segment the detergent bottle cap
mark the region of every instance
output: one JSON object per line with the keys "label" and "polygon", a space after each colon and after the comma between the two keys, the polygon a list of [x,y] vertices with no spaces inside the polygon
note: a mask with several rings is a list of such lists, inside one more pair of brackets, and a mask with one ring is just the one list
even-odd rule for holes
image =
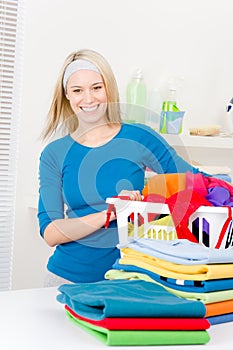
{"label": "detergent bottle cap", "polygon": [[136,68],[132,73],[132,78],[139,79],[143,79],[143,73],[141,69],[140,68]]}

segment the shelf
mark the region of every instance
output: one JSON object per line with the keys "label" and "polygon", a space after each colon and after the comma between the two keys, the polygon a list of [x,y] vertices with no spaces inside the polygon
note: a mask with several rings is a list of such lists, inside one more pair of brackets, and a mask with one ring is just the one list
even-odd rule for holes
{"label": "shelf", "polygon": [[233,136],[196,136],[181,134],[177,135],[169,134],[159,134],[172,146],[190,147],[201,148],[207,148],[228,149],[233,149]]}

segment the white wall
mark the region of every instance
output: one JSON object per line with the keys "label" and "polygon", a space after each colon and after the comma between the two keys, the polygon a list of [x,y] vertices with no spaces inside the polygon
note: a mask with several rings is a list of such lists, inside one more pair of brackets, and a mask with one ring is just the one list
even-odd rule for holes
{"label": "white wall", "polygon": [[95,1],[65,0],[26,0],[25,62],[23,88],[23,105],[20,140],[20,155],[19,159],[14,253],[13,288],[16,289],[42,286],[46,263],[50,250],[39,236],[35,210],[28,208],[30,195],[37,193],[37,180],[38,158],[42,145],[38,138],[45,119],[56,78],[65,57],[74,49],[89,48],[99,51],[108,59],[116,75],[122,99],[124,102],[126,85],[133,67],[138,66],[143,69],[148,89],[159,88],[163,96],[168,79],[175,76],[184,76],[184,82],[178,93],[178,103],[186,112],[184,128],[206,124],[221,123],[226,104],[233,94],[232,84],[233,80],[233,46],[232,42],[233,24],[232,18],[233,4],[231,0],[214,1],[210,0],[120,0],[116,1],[102,0]]}

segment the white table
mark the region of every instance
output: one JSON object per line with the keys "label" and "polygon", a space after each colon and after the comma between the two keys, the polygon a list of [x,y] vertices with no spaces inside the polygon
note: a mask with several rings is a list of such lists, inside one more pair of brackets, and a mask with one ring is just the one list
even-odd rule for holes
{"label": "white table", "polygon": [[[30,289],[4,292],[0,292],[0,349],[9,350],[62,350],[66,349],[89,350],[97,350],[110,348],[71,322],[66,315],[62,304],[56,302],[56,296],[58,293],[57,288],[43,288],[39,289]],[[186,349],[191,350],[233,350],[233,322],[213,326],[208,330],[211,338],[210,342],[206,345],[174,346],[147,346],[129,347],[125,346],[121,347],[111,347],[115,349],[119,348],[122,350],[147,350],[152,348],[158,350],[182,350]]]}

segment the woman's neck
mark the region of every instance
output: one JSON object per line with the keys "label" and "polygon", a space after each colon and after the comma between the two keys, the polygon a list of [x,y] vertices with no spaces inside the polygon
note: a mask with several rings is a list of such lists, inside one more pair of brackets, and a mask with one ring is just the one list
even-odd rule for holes
{"label": "woman's neck", "polygon": [[119,131],[121,127],[121,123],[114,123],[110,124],[106,123],[105,124],[97,125],[89,127],[83,127],[83,125],[80,125],[76,131],[71,134],[71,137],[79,143],[85,146],[92,147],[97,147],[102,145],[110,141]]}

